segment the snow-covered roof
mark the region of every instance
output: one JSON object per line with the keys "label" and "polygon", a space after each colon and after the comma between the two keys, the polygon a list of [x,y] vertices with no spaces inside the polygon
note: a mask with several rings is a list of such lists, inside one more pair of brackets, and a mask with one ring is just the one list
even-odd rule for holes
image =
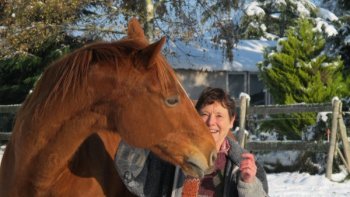
{"label": "snow-covered roof", "polygon": [[195,42],[186,43],[176,40],[178,41],[168,41],[167,46],[167,50],[166,56],[170,64],[176,69],[191,69],[196,70],[219,71],[251,71],[253,72],[258,71],[256,64],[263,60],[263,51],[265,47],[270,46],[276,46],[276,41],[256,40],[243,40],[239,41],[237,45],[233,50],[233,56],[234,54],[233,62],[230,62],[224,57],[223,52],[224,49],[218,47],[213,44],[206,44],[210,42],[202,42],[201,43]]}

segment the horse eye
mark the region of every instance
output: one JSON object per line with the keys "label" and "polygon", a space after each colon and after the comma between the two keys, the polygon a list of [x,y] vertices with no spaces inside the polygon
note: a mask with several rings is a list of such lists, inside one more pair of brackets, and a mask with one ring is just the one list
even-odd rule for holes
{"label": "horse eye", "polygon": [[167,106],[172,107],[176,106],[179,102],[180,100],[178,95],[174,96],[172,96],[165,99],[165,102]]}

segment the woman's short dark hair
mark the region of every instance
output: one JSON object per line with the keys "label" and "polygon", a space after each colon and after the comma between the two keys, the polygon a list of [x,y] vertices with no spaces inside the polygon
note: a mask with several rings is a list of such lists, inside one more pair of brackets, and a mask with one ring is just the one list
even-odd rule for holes
{"label": "woman's short dark hair", "polygon": [[217,88],[207,87],[202,92],[195,106],[196,110],[198,111],[200,110],[207,105],[213,104],[216,101],[222,104],[222,106],[228,109],[229,114],[230,118],[233,118],[235,115],[235,103],[233,99],[222,89],[221,88]]}

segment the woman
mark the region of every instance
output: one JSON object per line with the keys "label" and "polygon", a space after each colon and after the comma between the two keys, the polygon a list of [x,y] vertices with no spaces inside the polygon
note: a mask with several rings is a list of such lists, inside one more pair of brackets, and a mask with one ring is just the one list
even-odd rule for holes
{"label": "woman", "polygon": [[116,155],[116,165],[118,172],[121,176],[124,183],[130,191],[139,196],[225,196],[229,197],[234,196],[252,196],[256,197],[263,196],[267,196],[268,188],[265,171],[259,164],[255,162],[254,155],[249,153],[241,148],[232,138],[227,137],[233,125],[235,117],[235,103],[223,89],[209,87],[202,92],[196,104],[196,108],[200,115],[212,134],[217,146],[218,154],[214,171],[200,180],[192,177],[185,177],[181,171],[170,164],[159,159],[153,154],[141,149],[132,148],[123,142],[121,144]]}

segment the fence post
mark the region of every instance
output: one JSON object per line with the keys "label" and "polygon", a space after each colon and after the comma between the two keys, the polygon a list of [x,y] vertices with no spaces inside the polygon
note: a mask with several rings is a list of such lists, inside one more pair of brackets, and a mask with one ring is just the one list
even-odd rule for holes
{"label": "fence post", "polygon": [[239,128],[238,137],[238,141],[240,145],[240,146],[244,148],[246,142],[245,137],[245,124],[246,114],[248,103],[249,102],[247,96],[243,94],[243,95],[240,96],[240,113]]}
{"label": "fence post", "polygon": [[339,116],[339,112],[340,100],[338,99],[334,99],[333,102],[333,111],[332,116],[333,114],[332,121],[332,126],[331,130],[330,143],[327,161],[326,173],[326,177],[329,179],[331,179],[333,165],[333,161],[336,145],[336,137],[338,120]]}
{"label": "fence post", "polygon": [[345,159],[344,163],[347,168],[347,170],[350,174],[350,152],[349,141],[347,136],[345,124],[342,115],[342,103],[340,103],[340,105],[339,110],[340,110],[338,122],[339,125],[339,129],[343,143],[343,147],[345,158]]}

